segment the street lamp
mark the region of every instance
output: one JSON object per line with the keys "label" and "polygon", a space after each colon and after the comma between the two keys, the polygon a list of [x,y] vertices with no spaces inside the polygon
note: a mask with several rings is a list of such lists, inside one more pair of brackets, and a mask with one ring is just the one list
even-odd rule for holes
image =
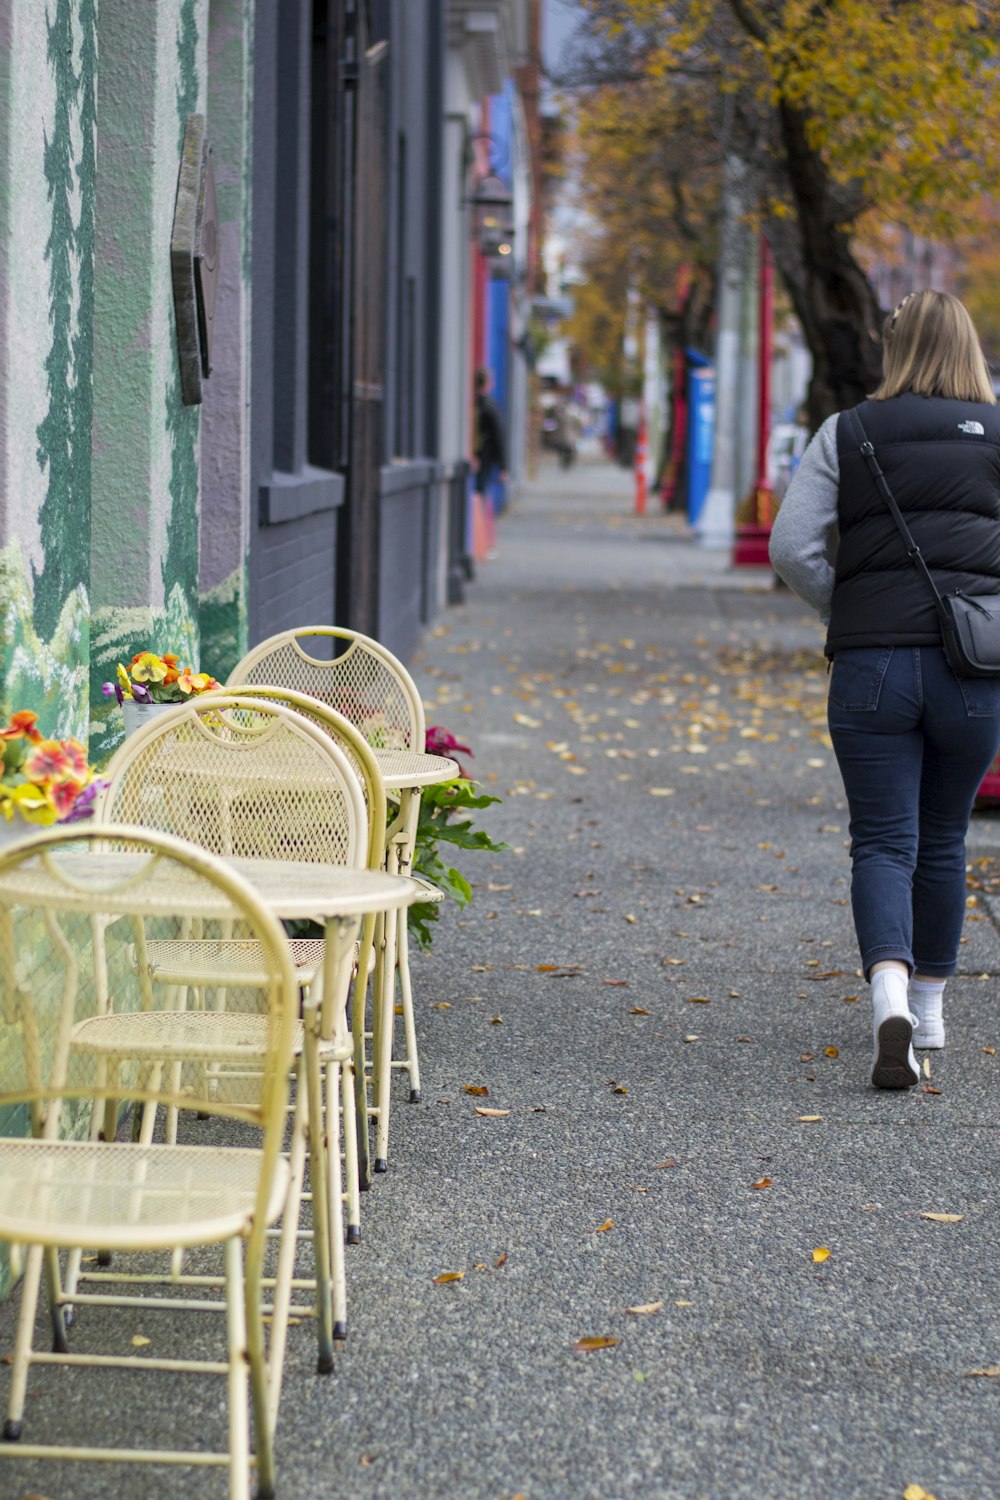
{"label": "street lamp", "polygon": [[479,180],[470,201],[473,209],[473,229],[482,254],[487,257],[511,255],[514,228],[511,219],[513,204],[512,194],[498,175],[491,171]]}

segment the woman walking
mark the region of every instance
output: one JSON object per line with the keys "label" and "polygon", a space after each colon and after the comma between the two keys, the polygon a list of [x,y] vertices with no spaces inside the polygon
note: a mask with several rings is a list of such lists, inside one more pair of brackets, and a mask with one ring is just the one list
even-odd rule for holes
{"label": "woman walking", "polygon": [[[1000,745],[1000,678],[959,678],[945,657],[933,593],[913,561],[866,463],[850,412],[829,417],[813,438],[784,498],[772,532],[769,555],[776,571],[827,623],[826,656],[832,660],[827,718],[850,810],[853,914],[864,972],[872,988],[874,1049],[871,1081],[876,1088],[907,1088],[920,1078],[913,1049],[944,1046],[943,997],[946,979],[955,972],[965,909],[965,839],[975,794]],[[1000,592],[1000,413],[974,326],[963,304],[949,295],[924,290],[905,297],[885,324],[882,384],[856,411],[905,520],[941,593],[960,589],[972,595]]]}

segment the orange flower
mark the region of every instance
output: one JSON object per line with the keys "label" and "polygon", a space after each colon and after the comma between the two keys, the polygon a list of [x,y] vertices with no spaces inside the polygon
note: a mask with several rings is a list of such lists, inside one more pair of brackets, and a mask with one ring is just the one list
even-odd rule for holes
{"label": "orange flower", "polygon": [[179,659],[176,655],[169,653],[163,653],[161,658],[169,667],[173,668],[177,666]]}
{"label": "orange flower", "polygon": [[83,786],[90,779],[90,769],[87,758],[87,752],[81,743],[74,739],[62,741],[62,748],[71,769],[72,776]]}
{"label": "orange flower", "polygon": [[34,751],[23,766],[23,772],[28,781],[38,784],[50,781],[63,781],[72,778],[73,766],[60,741],[40,739]]}
{"label": "orange flower", "polygon": [[[165,686],[175,683],[179,680],[179,673],[174,667],[170,667],[163,680]],[[162,660],[167,661],[167,656]]]}
{"label": "orange flower", "polygon": [[29,709],[13,713],[9,726],[0,731],[0,739],[11,740],[24,737],[36,743],[43,739],[40,733],[35,727],[38,715]]}
{"label": "orange flower", "polygon": [[57,821],[64,819],[74,805],[82,789],[81,785],[73,780],[65,780],[54,785],[49,792],[53,804],[55,808]]}

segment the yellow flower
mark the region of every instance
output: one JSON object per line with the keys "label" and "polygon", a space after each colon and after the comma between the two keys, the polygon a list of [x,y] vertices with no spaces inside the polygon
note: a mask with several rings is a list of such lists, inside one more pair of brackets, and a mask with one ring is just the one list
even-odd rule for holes
{"label": "yellow flower", "polygon": [[159,683],[163,682],[169,669],[167,664],[159,657],[150,652],[143,652],[132,666],[131,671],[132,679],[137,682],[144,682]]}
{"label": "yellow flower", "polygon": [[132,683],[127,670],[123,665],[119,663],[116,669],[117,680],[124,696],[130,698],[132,695]]}
{"label": "yellow flower", "polygon": [[218,682],[207,673],[196,673],[190,668],[185,668],[178,676],[177,685],[184,695],[194,695],[220,687]]}
{"label": "yellow flower", "polygon": [[31,783],[24,783],[9,789],[12,802],[26,822],[41,825],[48,825],[56,822],[57,812],[50,796],[41,788]]}

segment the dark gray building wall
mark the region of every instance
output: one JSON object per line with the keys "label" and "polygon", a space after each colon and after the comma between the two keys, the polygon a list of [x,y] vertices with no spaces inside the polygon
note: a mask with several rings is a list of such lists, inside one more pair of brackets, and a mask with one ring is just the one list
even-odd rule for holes
{"label": "dark gray building wall", "polygon": [[343,477],[308,463],[308,402],[310,147],[311,0],[257,0],[254,54],[254,97],[252,279],[251,490],[249,638],[252,644],[279,630],[301,624],[330,623],[336,619],[335,580],[337,512],[343,498]]}
{"label": "dark gray building wall", "polygon": [[[422,630],[442,606],[434,579],[445,488],[435,461],[443,62],[445,54],[445,0],[257,0],[254,83],[250,590],[248,620],[250,643],[294,624],[332,622],[369,630],[405,659],[413,654]],[[387,44],[382,62],[372,63],[380,42]]]}
{"label": "dark gray building wall", "polygon": [[383,469],[379,609],[379,631],[384,642],[404,657],[411,652],[424,626],[440,608],[433,579],[442,490],[436,463],[437,423],[438,260],[441,217],[441,155],[443,147],[442,65],[445,51],[444,0],[427,0],[416,6],[406,0],[392,0],[388,7],[391,78],[389,99],[390,171],[388,198],[387,328],[383,430],[387,467]]}

